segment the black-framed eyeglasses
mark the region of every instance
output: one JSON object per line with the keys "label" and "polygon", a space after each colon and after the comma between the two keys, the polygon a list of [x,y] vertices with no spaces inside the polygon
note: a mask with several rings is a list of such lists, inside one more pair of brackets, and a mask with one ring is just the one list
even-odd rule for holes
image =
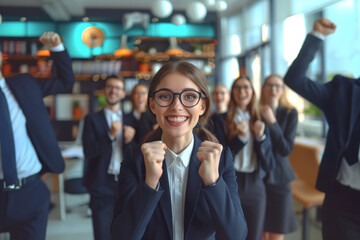
{"label": "black-framed eyeglasses", "polygon": [[191,108],[196,106],[199,102],[201,98],[205,99],[207,97],[206,96],[202,94],[202,93],[192,89],[185,90],[180,93],[175,93],[168,89],[160,89],[154,92],[153,92],[152,96],[156,103],[161,107],[167,107],[171,105],[174,101],[176,95],[178,95],[181,103],[184,107]]}
{"label": "black-framed eyeglasses", "polygon": [[116,86],[111,85],[107,85],[106,84],[105,89],[110,91],[111,90],[121,91],[125,89],[124,88]]}

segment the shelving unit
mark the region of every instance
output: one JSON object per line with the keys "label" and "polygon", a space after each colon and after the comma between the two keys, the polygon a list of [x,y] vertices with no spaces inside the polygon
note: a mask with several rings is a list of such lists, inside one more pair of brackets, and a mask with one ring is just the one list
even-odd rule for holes
{"label": "shelving unit", "polygon": [[[139,82],[147,83],[159,68],[164,64],[171,61],[189,61],[205,71],[211,83],[214,75],[215,67],[215,48],[217,41],[211,38],[180,38],[176,39],[177,46],[183,50],[179,53],[174,55],[167,52],[170,46],[169,38],[135,37],[134,40],[135,47],[131,56],[118,58],[112,54],[100,55],[96,56],[92,59],[72,59],[72,63],[76,81],[72,94],[68,94],[60,97],[65,99],[64,104],[57,100],[58,96],[52,96],[45,101],[49,109],[51,118],[56,121],[56,116],[60,114],[62,116],[61,120],[73,120],[68,112],[63,114],[59,113],[58,109],[66,109],[66,111],[71,111],[71,102],[76,101],[81,101],[80,106],[85,106],[84,113],[93,112],[98,108],[99,104],[97,100],[98,95],[102,93],[104,82],[107,76],[112,74],[122,76],[125,80],[125,88],[127,92],[130,92],[133,86]],[[10,77],[23,72],[27,72],[38,78],[47,78],[51,76],[51,68],[52,62],[49,57],[41,57],[35,56],[36,50],[40,49],[39,42],[33,38],[12,38],[8,40],[5,38],[0,38],[0,43],[10,45],[10,50],[5,57],[5,61],[3,67],[3,73],[5,77]],[[10,69],[4,69],[4,67],[11,65]]]}

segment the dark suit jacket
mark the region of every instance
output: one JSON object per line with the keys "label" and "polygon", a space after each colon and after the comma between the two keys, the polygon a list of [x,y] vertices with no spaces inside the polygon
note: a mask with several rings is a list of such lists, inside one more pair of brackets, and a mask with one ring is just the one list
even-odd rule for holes
{"label": "dark suit jacket", "polygon": [[272,147],[274,158],[276,162],[275,167],[268,175],[267,182],[273,184],[285,184],[290,182],[295,179],[295,175],[293,171],[288,157],[291,153],[293,148],[296,132],[298,120],[298,116],[297,112],[294,108],[289,112],[283,107],[279,105],[275,114],[277,119],[276,123],[269,126],[269,130]]}
{"label": "dark suit jacket", "polygon": [[[84,122],[84,126],[82,139],[84,155],[86,160],[86,167],[83,179],[83,183],[90,193],[90,194],[114,196],[114,176],[107,173],[111,158],[112,152],[112,140],[108,137],[109,128],[105,116],[104,109],[100,111],[87,115]],[[123,125],[131,125],[130,120],[123,114]],[[123,152],[128,143],[125,144],[123,140]]]}
{"label": "dark suit jacket", "polygon": [[136,131],[135,139],[138,144],[140,144],[143,142],[146,135],[153,130],[153,126],[157,123],[156,117],[149,111],[144,111],[146,112],[143,112],[137,126]]}
{"label": "dark suit jacket", "polygon": [[140,144],[143,142],[144,138],[147,134],[153,130],[153,125],[157,123],[155,116],[149,111],[146,111],[142,113],[140,118],[139,120],[134,117],[133,111],[126,115],[130,122],[132,127],[134,127],[136,131],[134,139],[136,144]]}
{"label": "dark suit jacket", "polygon": [[284,79],[285,83],[296,92],[320,108],[323,112],[329,125],[326,144],[320,167],[316,185],[319,190],[326,192],[330,191],[336,182],[336,178],[343,155],[346,148],[349,143],[351,133],[354,127],[356,119],[359,115],[360,111],[360,80],[349,78],[339,75],[334,76],[332,81],[322,84],[316,82],[309,79],[305,76],[306,71],[315,54],[322,44],[321,40],[310,34],[309,33],[297,57],[289,69]]}
{"label": "dark suit jacket", "polygon": [[[266,137],[263,141],[259,142],[254,139],[254,150],[257,154],[258,166],[256,173],[258,177],[263,178],[274,168],[275,162],[272,152],[272,146],[271,141],[269,137],[269,131],[267,127],[265,127],[265,132]],[[241,151],[246,144],[243,142],[236,136],[230,141],[227,140],[227,136],[224,129],[224,125],[227,113],[217,114],[212,117],[213,122],[213,126],[212,130],[211,130],[218,139],[221,144],[225,147],[229,146],[234,157],[239,151]]]}
{"label": "dark suit jacket", "polygon": [[[247,232],[247,228],[244,216],[242,211],[238,193],[235,173],[231,154],[228,149],[224,150],[221,156],[219,167],[220,178],[215,186],[204,187],[203,182],[198,172],[201,163],[196,156],[197,150],[202,142],[194,135],[194,148],[192,153],[189,167],[188,182],[186,193],[184,220],[184,239],[189,240],[222,239],[234,239],[238,240],[245,239]],[[166,162],[164,160],[163,169],[163,173],[160,179],[160,189],[156,191],[150,188],[144,183],[145,179],[145,169],[144,160],[140,149],[129,151],[129,153],[122,165],[119,182],[119,199],[115,211],[111,230],[114,239],[124,239],[128,240],[141,239],[159,239],[164,240],[173,238],[172,228],[171,203],[168,181]]]}
{"label": "dark suit jacket", "polygon": [[49,114],[44,104],[43,99],[46,96],[59,93],[70,92],[75,81],[70,58],[66,51],[60,52],[51,52],[51,57],[54,62],[54,69],[53,78],[45,79],[36,79],[29,74],[20,74],[16,76],[8,78],[4,78],[12,92],[24,114],[26,119],[26,124],[27,132],[35,149],[41,163],[43,167],[42,172],[48,172],[61,173],[64,169],[65,165],[49,118]]}

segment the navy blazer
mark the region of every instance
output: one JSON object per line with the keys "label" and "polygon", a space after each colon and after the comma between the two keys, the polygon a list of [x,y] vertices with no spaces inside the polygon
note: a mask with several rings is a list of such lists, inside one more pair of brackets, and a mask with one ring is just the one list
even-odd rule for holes
{"label": "navy blazer", "polygon": [[354,79],[338,75],[334,76],[331,82],[320,84],[307,78],[305,75],[309,65],[323,41],[309,33],[297,57],[292,64],[287,73],[284,79],[285,83],[292,89],[303,97],[319,107],[323,112],[329,125],[325,149],[320,166],[316,186],[320,190],[326,192],[330,191],[336,182],[336,179],[341,161],[350,139],[350,135],[354,128],[355,122],[360,113],[360,79]]}
{"label": "navy blazer", "polygon": [[267,182],[271,184],[285,184],[290,182],[295,179],[295,175],[293,171],[288,157],[291,153],[293,149],[294,142],[296,135],[297,126],[298,120],[298,114],[296,110],[292,109],[289,111],[283,107],[279,105],[277,109],[275,114],[276,118],[276,122],[269,126],[269,136],[271,140],[272,146],[273,155],[276,162],[274,169],[270,172],[267,178]]}
{"label": "navy blazer", "polygon": [[[106,120],[104,110],[103,110],[87,115],[85,118],[82,139],[83,148],[86,164],[83,180],[83,184],[91,194],[114,196],[114,176],[107,173],[111,158],[112,152],[112,141],[109,136],[109,127]],[[123,125],[131,125],[130,121],[126,115],[123,115]],[[123,153],[127,145],[130,144],[123,141]]]}
{"label": "navy blazer", "polygon": [[[184,239],[188,240],[225,239],[234,239],[238,240],[245,239],[247,232],[247,227],[241,206],[238,193],[238,188],[231,154],[228,149],[224,149],[221,155],[219,166],[219,171],[220,177],[215,186],[204,187],[203,181],[198,172],[201,163],[196,156],[197,150],[200,146],[201,142],[194,134],[194,148],[192,152],[190,161],[185,203],[184,222]],[[152,189],[145,184],[145,166],[143,157],[140,148],[129,151],[122,165],[119,182],[119,199],[116,206],[111,230],[114,239],[122,239],[129,240],[142,239],[147,240],[160,239],[162,240],[173,239],[171,209],[171,203],[167,172],[166,162],[163,163],[163,173],[160,179],[160,189],[156,191]]]}
{"label": "navy blazer", "polygon": [[[275,162],[272,152],[272,146],[271,141],[269,137],[268,127],[266,125],[264,133],[266,137],[263,141],[258,141],[254,139],[254,151],[256,152],[258,163],[258,167],[256,171],[257,177],[260,177],[262,179],[274,168]],[[225,147],[229,146],[234,157],[239,151],[241,151],[246,144],[243,142],[236,136],[228,142],[227,136],[225,132],[225,120],[228,113],[224,113],[222,114],[217,114],[212,117],[213,121],[213,127],[211,130],[218,139],[221,144]]]}
{"label": "navy blazer", "polygon": [[70,58],[66,50],[61,52],[51,52],[51,57],[54,63],[53,68],[53,77],[44,79],[45,78],[37,79],[29,74],[20,74],[13,77],[5,78],[6,82],[18,103],[24,114],[26,119],[26,127],[28,135],[36,151],[38,157],[43,167],[41,171],[42,173],[49,172],[60,173],[64,170],[65,166],[49,117],[49,114],[44,103],[43,98],[46,96],[59,93],[70,92],[75,81]]}

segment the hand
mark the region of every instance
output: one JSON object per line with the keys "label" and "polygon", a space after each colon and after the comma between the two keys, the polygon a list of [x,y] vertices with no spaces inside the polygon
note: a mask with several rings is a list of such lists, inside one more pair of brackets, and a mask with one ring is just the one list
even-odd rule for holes
{"label": "hand", "polygon": [[126,143],[128,143],[132,141],[135,135],[136,131],[133,127],[125,125],[124,126],[124,139]]}
{"label": "hand", "polygon": [[263,122],[259,120],[257,120],[254,124],[253,129],[254,127],[254,131],[255,137],[257,137],[259,139],[263,136],[264,132],[265,126],[264,122]]}
{"label": "hand", "polygon": [[223,148],[221,144],[216,143],[208,141],[204,141],[198,149],[197,155],[198,159],[202,162],[199,169],[199,174],[201,178],[202,178],[205,185],[206,186],[216,183],[219,178],[219,170],[218,172],[220,157]]}
{"label": "hand", "polygon": [[146,169],[145,184],[146,184],[153,189],[156,189],[156,187],[163,172],[162,168],[163,162],[165,158],[165,153],[166,145],[161,141],[154,141],[156,142],[145,143],[141,145],[141,150],[143,154],[144,158],[145,167]]}
{"label": "hand", "polygon": [[58,33],[50,32],[44,32],[40,38],[39,39],[40,42],[46,46],[52,48],[50,47],[55,47],[59,45],[62,41]]}
{"label": "hand", "polygon": [[243,138],[245,138],[247,133],[249,129],[249,127],[247,121],[241,121],[237,123],[236,124],[236,128],[237,134],[241,136]]}
{"label": "hand", "polygon": [[112,122],[109,132],[110,135],[114,138],[116,138],[119,133],[120,129],[121,131],[122,125],[122,121],[115,121],[113,122]]}
{"label": "hand", "polygon": [[319,18],[319,19],[315,21],[313,28],[314,31],[317,32],[321,33],[322,35],[326,36],[335,32],[336,28],[336,25],[328,19],[323,17],[324,18]]}
{"label": "hand", "polygon": [[271,125],[275,123],[276,122],[276,118],[270,106],[268,105],[262,105],[260,108],[260,110],[261,114],[269,126],[270,125]]}

